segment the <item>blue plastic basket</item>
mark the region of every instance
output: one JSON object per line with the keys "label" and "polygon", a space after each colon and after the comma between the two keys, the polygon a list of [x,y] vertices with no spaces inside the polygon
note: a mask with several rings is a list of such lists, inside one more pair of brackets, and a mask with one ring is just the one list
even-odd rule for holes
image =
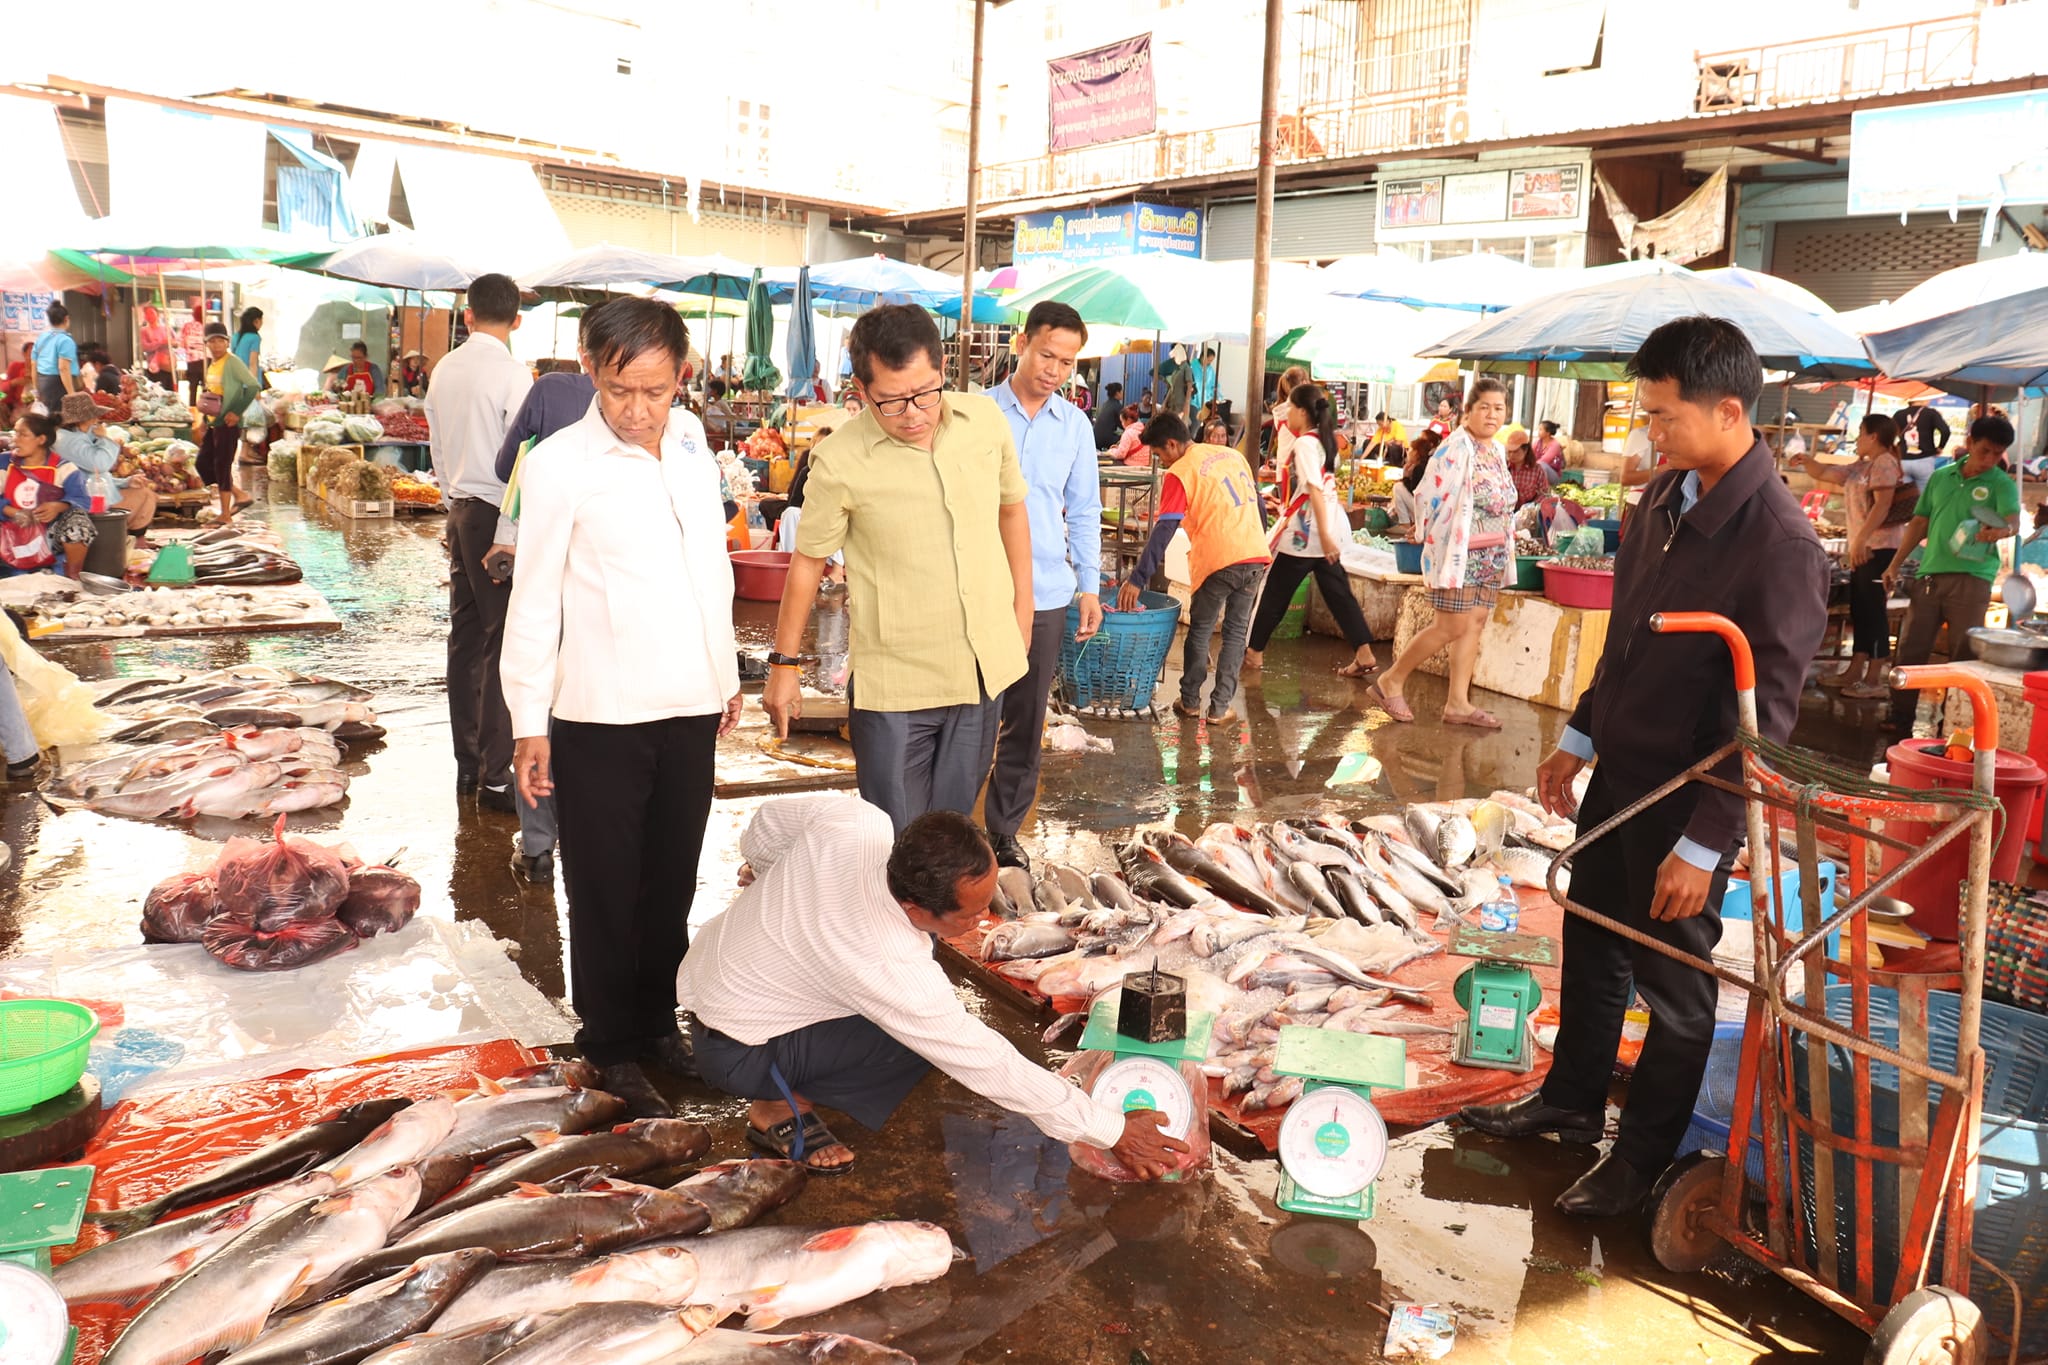
{"label": "blue plastic basket", "polygon": [[1406,574],[1422,574],[1422,544],[1410,541],[1402,540],[1393,542],[1393,552],[1398,572]]}
{"label": "blue plastic basket", "polygon": [[1611,555],[1618,551],[1622,524],[1620,518],[1602,518],[1589,520],[1586,525],[1601,531],[1605,539],[1605,552]]}
{"label": "blue plastic basket", "polygon": [[[1740,1022],[1718,1022],[1715,1027],[1712,1049],[1691,1122],[1676,1155],[1681,1156],[1700,1150],[1728,1153],[1744,1025]],[[1760,1116],[1753,1109],[1751,1138],[1746,1161],[1747,1177],[1760,1188],[1764,1178],[1763,1149],[1759,1128]]]}
{"label": "blue plastic basket", "polygon": [[1137,711],[1149,709],[1179,622],[1180,604],[1169,594],[1141,592],[1139,609],[1127,612],[1106,612],[1099,632],[1084,643],[1073,639],[1079,626],[1079,605],[1070,605],[1060,659],[1061,696],[1069,707]]}
{"label": "blue plastic basket", "polygon": [[[1800,868],[1795,864],[1786,867],[1779,879],[1778,899],[1787,934],[1796,937],[1803,932],[1803,905],[1800,895]],[[1753,920],[1752,891],[1747,875],[1729,877],[1720,910],[1721,919]],[[1838,872],[1833,862],[1822,861],[1818,865],[1818,876],[1821,886],[1820,903],[1822,920],[1831,917],[1836,909],[1835,894]],[[1830,956],[1835,955],[1842,931],[1837,930],[1826,939],[1825,950]]]}

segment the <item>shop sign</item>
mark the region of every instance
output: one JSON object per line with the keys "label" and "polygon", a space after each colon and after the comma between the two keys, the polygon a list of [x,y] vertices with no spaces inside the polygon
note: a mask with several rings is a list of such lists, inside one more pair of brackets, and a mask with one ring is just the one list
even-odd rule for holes
{"label": "shop sign", "polygon": [[0,291],[0,332],[23,334],[38,334],[48,329],[46,310],[58,298],[54,292],[42,291]]}
{"label": "shop sign", "polygon": [[1379,188],[1380,228],[1396,228],[1435,226],[1442,222],[1443,177],[1425,177],[1414,179],[1382,182]]}
{"label": "shop sign", "polygon": [[1577,164],[1547,167],[1517,169],[1509,171],[1507,218],[1512,221],[1578,218],[1582,211],[1583,167]]}
{"label": "shop sign", "polygon": [[1149,33],[1048,62],[1050,94],[1049,113],[1049,150],[1061,151],[1152,133],[1156,126],[1157,102],[1152,64],[1151,37]]}
{"label": "shop sign", "polygon": [[2003,206],[2048,204],[2048,91],[2034,91],[1855,112],[1852,116],[1848,211],[1853,216],[1983,208],[1993,219]]}
{"label": "shop sign", "polygon": [[1389,242],[1563,234],[1584,231],[1592,176],[1588,162],[1576,162],[1400,177],[1378,181],[1378,235]]}
{"label": "shop sign", "polygon": [[1507,171],[1445,176],[1443,220],[1445,224],[1472,224],[1501,222],[1506,220],[1508,179]]}
{"label": "shop sign", "polygon": [[1013,260],[1020,262],[1033,259],[1054,259],[1071,262],[1086,262],[1148,254],[1170,254],[1199,259],[1202,250],[1203,213],[1199,210],[1144,203],[1019,215],[1013,233]]}

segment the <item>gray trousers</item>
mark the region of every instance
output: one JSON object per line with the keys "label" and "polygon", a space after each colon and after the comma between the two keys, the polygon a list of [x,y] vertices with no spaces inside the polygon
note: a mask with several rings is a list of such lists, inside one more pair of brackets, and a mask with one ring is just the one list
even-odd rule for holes
{"label": "gray trousers", "polygon": [[1190,710],[1201,704],[1201,691],[1209,670],[1209,642],[1221,616],[1222,640],[1216,664],[1216,678],[1207,710],[1212,716],[1228,709],[1238,689],[1249,631],[1267,565],[1263,563],[1242,563],[1215,570],[1195,590],[1191,599],[1183,657],[1180,700]]}
{"label": "gray trousers", "polygon": [[1002,696],[1000,725],[989,783],[984,799],[984,820],[989,833],[1016,834],[1036,797],[1041,763],[1042,736],[1052,683],[1067,632],[1067,607],[1035,611],[1026,674],[1007,688]]}
{"label": "gray trousers", "polygon": [[[1968,630],[1983,625],[1992,594],[1992,582],[1970,573],[1939,573],[1916,578],[1912,585],[1908,609],[1902,622],[1892,662],[1897,667],[1928,663],[1941,625],[1948,624],[1948,645],[1952,659],[1969,658]],[[1902,730],[1911,731],[1921,694],[1911,690],[1892,692],[1892,718]]]}
{"label": "gray trousers", "polygon": [[538,797],[536,805],[530,807],[522,796],[515,802],[520,826],[520,850],[525,856],[533,857],[553,850],[557,844],[558,830],[554,797],[549,794]]}
{"label": "gray trousers", "polygon": [[850,686],[849,731],[857,768],[857,787],[862,798],[888,813],[898,834],[916,817],[934,809],[970,813],[989,773],[1000,716],[1000,700],[983,696],[981,702],[903,712],[863,710]]}

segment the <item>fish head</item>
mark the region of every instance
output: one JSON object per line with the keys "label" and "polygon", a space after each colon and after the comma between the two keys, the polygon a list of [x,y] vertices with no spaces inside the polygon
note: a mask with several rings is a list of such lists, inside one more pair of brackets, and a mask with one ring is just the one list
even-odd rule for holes
{"label": "fish head", "polygon": [[710,1135],[704,1125],[687,1120],[668,1118],[653,1118],[634,1121],[615,1130],[645,1142],[656,1155],[660,1164],[673,1165],[694,1160],[710,1147]]}
{"label": "fish head", "polygon": [[833,1251],[858,1246],[883,1258],[885,1285],[896,1285],[921,1282],[945,1275],[956,1258],[956,1250],[948,1232],[934,1224],[917,1221],[882,1221],[854,1227],[844,1227],[823,1231],[802,1244],[805,1251]]}
{"label": "fish head", "polygon": [[426,1256],[413,1263],[406,1272],[421,1290],[433,1295],[443,1295],[451,1299],[476,1278],[497,1264],[497,1256],[494,1251],[479,1247],[470,1247]]}
{"label": "fish head", "polygon": [[[387,1229],[409,1215],[418,1204],[423,1178],[415,1165],[403,1165],[382,1173],[332,1196],[333,1201],[345,1201],[347,1210],[367,1212],[380,1220]],[[335,1211],[340,1211],[343,1205],[336,1203]]]}
{"label": "fish head", "polygon": [[569,1105],[569,1116],[585,1130],[608,1126],[624,1115],[627,1103],[618,1096],[599,1089],[578,1089],[573,1092]]}

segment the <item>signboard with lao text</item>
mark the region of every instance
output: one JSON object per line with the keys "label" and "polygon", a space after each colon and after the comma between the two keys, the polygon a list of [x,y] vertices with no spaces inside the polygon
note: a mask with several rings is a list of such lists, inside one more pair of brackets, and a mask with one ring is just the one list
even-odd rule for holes
{"label": "signboard with lao text", "polygon": [[1968,208],[1998,209],[2005,206],[2048,204],[2048,91],[2034,91],[1856,112],[1852,116],[1848,211],[1852,215],[1900,214]]}
{"label": "signboard with lao text", "polygon": [[1582,209],[1583,167],[1578,164],[1559,166],[1516,169],[1508,172],[1508,197],[1507,216],[1510,221],[1578,218]]}
{"label": "signboard with lao text", "polygon": [[1202,252],[1203,218],[1201,210],[1146,203],[1139,203],[1019,215],[1013,233],[1013,260],[1020,262],[1039,259],[1085,262],[1157,253],[1199,258]]}
{"label": "signboard with lao text", "polygon": [[1062,151],[1150,133],[1156,128],[1157,105],[1152,64],[1151,37],[1149,33],[1049,62],[1049,150]]}
{"label": "signboard with lao text", "polygon": [[1590,199],[1591,169],[1586,161],[1396,176],[1378,181],[1378,238],[1388,242],[1546,237],[1584,231]]}
{"label": "signboard with lao text", "polygon": [[1442,222],[1443,177],[1426,177],[1413,179],[1382,182],[1379,189],[1380,227],[1384,229],[1435,226]]}
{"label": "signboard with lao text", "polygon": [[1443,221],[1446,225],[1490,223],[1506,221],[1508,174],[1505,170],[1462,175],[1447,175],[1444,179],[1444,198]]}
{"label": "signboard with lao text", "polygon": [[56,299],[56,293],[44,291],[6,291],[0,294],[0,331],[28,335],[38,334],[48,328],[46,310]]}

